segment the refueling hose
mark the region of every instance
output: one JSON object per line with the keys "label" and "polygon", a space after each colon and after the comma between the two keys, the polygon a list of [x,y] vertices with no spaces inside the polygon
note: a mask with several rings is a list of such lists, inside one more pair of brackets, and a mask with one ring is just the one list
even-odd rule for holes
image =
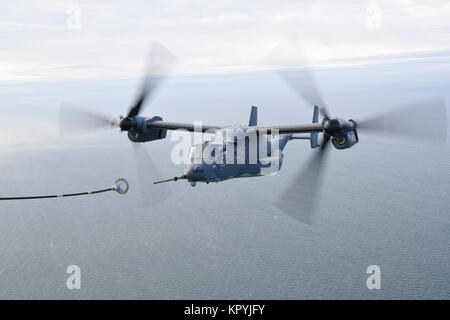
{"label": "refueling hose", "polygon": [[0,201],[3,200],[23,200],[40,199],[57,198],[72,197],[79,196],[96,194],[103,193],[111,191],[115,191],[120,194],[124,194],[128,192],[129,188],[128,182],[125,179],[121,178],[116,180],[113,186],[109,188],[93,191],[83,192],[77,193],[73,193],[57,195],[50,195],[32,196],[10,197],[0,197]]}

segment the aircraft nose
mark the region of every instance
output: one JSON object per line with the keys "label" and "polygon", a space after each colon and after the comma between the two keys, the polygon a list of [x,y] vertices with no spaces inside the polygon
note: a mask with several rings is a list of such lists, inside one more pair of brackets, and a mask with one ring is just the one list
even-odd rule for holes
{"label": "aircraft nose", "polygon": [[193,169],[194,172],[199,173],[204,172],[204,170],[202,166],[200,165],[195,165]]}
{"label": "aircraft nose", "polygon": [[202,165],[196,164],[191,164],[186,166],[184,171],[184,175],[188,180],[193,181],[198,181],[202,180],[204,173],[205,170],[204,169]]}
{"label": "aircraft nose", "polygon": [[186,165],[185,168],[184,172],[184,176],[189,180],[191,180],[193,179],[195,175],[194,168],[196,166],[192,165]]}

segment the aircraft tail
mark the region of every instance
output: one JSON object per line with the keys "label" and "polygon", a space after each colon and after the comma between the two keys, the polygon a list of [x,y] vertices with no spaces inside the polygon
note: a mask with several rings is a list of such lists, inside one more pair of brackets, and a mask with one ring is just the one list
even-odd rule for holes
{"label": "aircraft tail", "polygon": [[249,126],[257,126],[257,108],[256,106],[252,106],[249,122]]}
{"label": "aircraft tail", "polygon": [[[318,133],[316,132],[312,132],[310,135],[310,140],[311,148],[313,149],[318,147],[319,146],[318,139]],[[313,116],[312,123],[318,123],[319,117],[319,108],[318,106],[314,106]]]}

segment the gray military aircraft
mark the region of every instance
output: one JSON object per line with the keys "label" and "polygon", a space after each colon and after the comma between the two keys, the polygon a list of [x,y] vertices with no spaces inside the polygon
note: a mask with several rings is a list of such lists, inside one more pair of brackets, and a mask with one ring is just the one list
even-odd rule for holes
{"label": "gray military aircraft", "polygon": [[[142,143],[166,138],[167,130],[185,130],[191,132],[213,133],[213,139],[199,144],[192,145],[182,175],[154,182],[156,184],[172,181],[187,180],[193,187],[199,182],[218,182],[234,178],[253,177],[276,173],[280,170],[283,159],[283,149],[290,140],[308,140],[312,149],[317,149],[307,166],[294,179],[295,183],[312,174],[315,176],[307,178],[308,184],[303,188],[309,191],[304,200],[313,203],[320,175],[324,155],[330,141],[337,150],[349,149],[359,142],[358,131],[363,130],[370,132],[382,131],[418,140],[445,142],[447,131],[447,118],[445,105],[443,99],[433,99],[405,107],[389,113],[358,121],[348,120],[330,116],[325,105],[319,107],[314,104],[324,104],[312,76],[310,70],[280,72],[282,76],[296,89],[297,93],[314,107],[313,112],[312,123],[303,124],[258,126],[257,107],[252,107],[248,126],[230,126],[198,125],[190,123],[164,121],[160,116],[147,117],[139,116],[145,102],[151,97],[174,63],[176,59],[169,51],[160,45],[153,44],[149,70],[139,95],[126,116],[116,120],[71,107],[62,107],[61,112],[62,133],[107,127],[117,127],[128,133],[129,140],[135,143]],[[296,195],[301,193],[297,186],[290,186],[287,191],[295,189]],[[319,133],[323,137],[319,144]],[[204,150],[208,150],[206,159]],[[281,204],[289,201],[281,200]],[[318,114],[322,115],[321,121]]]}

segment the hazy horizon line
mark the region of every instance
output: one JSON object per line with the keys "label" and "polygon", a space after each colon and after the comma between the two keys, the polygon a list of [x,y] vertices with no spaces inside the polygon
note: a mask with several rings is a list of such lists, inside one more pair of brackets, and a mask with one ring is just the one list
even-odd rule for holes
{"label": "hazy horizon line", "polygon": [[[222,71],[175,73],[171,74],[169,78],[177,78],[179,79],[186,78],[212,76],[222,76],[245,75],[267,73],[281,70],[286,71],[294,71],[306,68],[313,70],[321,70],[344,69],[359,68],[384,65],[409,63],[413,62],[422,63],[437,61],[438,62],[445,63],[450,56],[450,50],[446,49],[440,49],[438,50],[421,50],[365,56],[360,56],[349,58],[328,59],[319,61],[308,65],[280,65],[263,66],[259,65],[249,66],[234,66],[222,67]],[[144,76],[133,73],[120,75],[111,75],[103,77],[75,77],[71,78],[63,77],[48,77],[32,76],[28,79],[19,77],[15,80],[0,79],[1,85],[32,85],[37,84],[72,83],[90,81],[125,81],[141,79]],[[40,67],[40,70],[83,69],[114,69],[114,66],[102,65],[68,65],[66,66]]]}

